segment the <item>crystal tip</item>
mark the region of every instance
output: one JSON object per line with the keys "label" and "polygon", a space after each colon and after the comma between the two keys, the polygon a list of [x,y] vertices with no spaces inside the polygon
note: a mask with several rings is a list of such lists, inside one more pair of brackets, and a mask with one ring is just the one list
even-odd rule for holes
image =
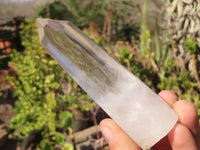
{"label": "crystal tip", "polygon": [[37,18],[38,30],[40,42],[44,36],[44,27],[48,24],[48,20],[50,19],[47,19]]}

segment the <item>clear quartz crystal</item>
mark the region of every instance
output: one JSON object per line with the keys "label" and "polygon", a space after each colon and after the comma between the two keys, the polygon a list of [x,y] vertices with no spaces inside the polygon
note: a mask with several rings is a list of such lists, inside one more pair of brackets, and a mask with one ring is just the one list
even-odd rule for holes
{"label": "clear quartz crystal", "polygon": [[161,100],[154,92],[135,76],[127,70],[120,64],[111,57],[100,47],[92,40],[90,39],[75,26],[71,23],[67,21],[44,19],[38,19],[38,26],[40,41],[43,46],[50,54],[72,77],[115,121],[142,149],[148,149],[151,147],[167,134],[173,127],[177,121],[178,117],[171,107]]}

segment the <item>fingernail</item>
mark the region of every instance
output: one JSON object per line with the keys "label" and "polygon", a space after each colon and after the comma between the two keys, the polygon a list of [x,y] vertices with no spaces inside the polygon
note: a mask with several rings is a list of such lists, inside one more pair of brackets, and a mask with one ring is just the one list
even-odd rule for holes
{"label": "fingernail", "polygon": [[113,136],[109,128],[109,127],[101,125],[100,127],[103,134],[103,135],[110,145],[111,144],[113,143]]}

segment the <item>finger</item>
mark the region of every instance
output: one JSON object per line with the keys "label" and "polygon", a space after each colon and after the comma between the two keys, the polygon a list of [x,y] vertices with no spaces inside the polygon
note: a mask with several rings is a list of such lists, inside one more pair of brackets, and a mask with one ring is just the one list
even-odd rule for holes
{"label": "finger", "polygon": [[122,130],[112,119],[105,119],[101,121],[100,126],[102,132],[107,141],[108,141],[110,149],[113,150],[123,150],[121,149],[128,150],[141,150],[139,146]]}
{"label": "finger", "polygon": [[183,124],[191,130],[193,134],[198,134],[199,132],[199,124],[197,111],[196,109],[191,102],[184,100],[178,101],[177,102],[178,98],[173,92],[166,90],[162,91],[158,94],[165,102],[166,102],[172,106],[179,116],[179,122]]}
{"label": "finger", "polygon": [[198,150],[198,148],[196,144],[196,142],[192,134],[188,128],[183,125],[179,123],[178,122],[175,126],[170,132],[168,136],[169,137],[169,141],[171,145],[172,149],[177,150]]}
{"label": "finger", "polygon": [[194,135],[196,135],[199,131],[199,124],[197,111],[196,109],[191,102],[184,100],[180,100],[175,103],[173,107],[174,107],[174,109],[178,115],[179,117],[179,122],[189,128]]}
{"label": "finger", "polygon": [[[171,91],[167,90],[165,90],[161,91],[158,95],[162,98],[161,99],[171,106],[172,108],[174,104],[174,103],[178,101],[178,97]],[[160,140],[157,144],[152,147],[152,150],[157,150],[161,148],[163,149],[161,150],[170,150],[171,148],[170,144],[169,143],[168,136],[165,136],[164,138]]]}
{"label": "finger", "polygon": [[177,101],[174,105],[174,109],[178,115],[179,117],[179,123],[183,124],[185,126],[191,131],[193,135],[196,139],[198,143],[200,143],[199,132],[200,129],[199,126],[198,114],[196,109],[191,102],[184,100],[179,100],[181,101]]}
{"label": "finger", "polygon": [[167,103],[172,107],[174,104],[178,99],[179,98],[175,95],[177,94],[175,94],[171,91],[167,90],[164,90],[162,91],[158,94],[161,98],[163,100]]}

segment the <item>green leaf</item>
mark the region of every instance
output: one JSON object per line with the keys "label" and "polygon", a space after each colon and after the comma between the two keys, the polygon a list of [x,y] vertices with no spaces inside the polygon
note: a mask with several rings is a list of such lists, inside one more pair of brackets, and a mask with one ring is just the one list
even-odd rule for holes
{"label": "green leaf", "polygon": [[156,22],[155,36],[156,40],[155,43],[156,41],[156,62],[159,63],[161,56],[160,48],[159,39],[159,29],[157,19],[157,17],[155,22]]}
{"label": "green leaf", "polygon": [[41,149],[42,150],[53,150],[53,148],[48,140],[42,140],[39,145],[39,146]]}
{"label": "green leaf", "polygon": [[192,38],[187,38],[185,42],[184,43],[184,49],[189,52],[193,54],[196,53],[197,49],[197,41]]}
{"label": "green leaf", "polygon": [[64,111],[59,114],[59,119],[57,123],[57,125],[61,127],[62,128],[72,128],[74,124],[74,116],[71,112],[67,111]]}

